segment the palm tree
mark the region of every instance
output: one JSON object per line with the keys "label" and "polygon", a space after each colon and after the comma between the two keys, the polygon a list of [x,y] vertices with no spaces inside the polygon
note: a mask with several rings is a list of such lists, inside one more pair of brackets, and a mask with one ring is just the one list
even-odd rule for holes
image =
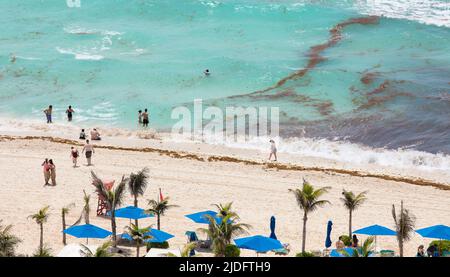
{"label": "palm tree", "polygon": [[121,182],[112,190],[107,190],[104,186],[102,180],[97,177],[95,173],[91,171],[92,178],[93,180],[92,184],[95,186],[97,193],[105,199],[108,208],[111,214],[110,216],[111,220],[112,236],[112,245],[115,249],[117,247],[116,228],[116,222],[115,213],[116,207],[120,206],[123,200],[125,194],[124,193],[126,185],[127,180],[123,175]]}
{"label": "palm tree", "polygon": [[12,225],[3,226],[2,224],[2,220],[0,220],[0,257],[11,257],[15,256],[15,249],[18,243],[22,242],[19,238],[12,234],[11,233]]}
{"label": "palm tree", "polygon": [[[148,171],[148,167],[147,169],[146,167],[136,173],[131,173],[129,178],[128,185],[129,190],[134,199],[134,206],[138,208],[138,197],[143,195],[148,184],[148,176],[149,178]],[[138,221],[137,218],[135,221],[135,225],[138,226]]]}
{"label": "palm tree", "polygon": [[308,218],[308,214],[314,211],[318,208],[331,203],[327,200],[319,200],[319,198],[327,192],[331,187],[324,187],[316,189],[308,182],[303,178],[303,185],[302,189],[294,189],[296,190],[289,189],[295,196],[299,207],[303,212],[303,221],[302,244],[302,253],[306,252],[305,251],[306,237],[306,226]]}
{"label": "palm tree", "polygon": [[47,220],[49,215],[48,212],[49,206],[46,206],[41,209],[35,214],[29,216],[29,218],[33,219],[39,225],[40,229],[40,242],[38,250],[41,254],[45,249],[44,250],[44,246],[43,231],[44,233],[43,225]]}
{"label": "palm tree", "polygon": [[206,215],[209,223],[207,228],[200,228],[199,230],[207,235],[212,241],[212,246],[215,256],[222,257],[225,255],[225,249],[227,245],[231,243],[232,239],[241,235],[249,233],[246,231],[251,228],[251,226],[243,223],[239,223],[240,219],[238,215],[232,209],[232,203],[228,203],[224,205],[215,205],[218,211],[217,216],[221,219],[218,223],[215,218],[209,215]]}
{"label": "palm tree", "polygon": [[113,257],[114,255],[114,253],[109,252],[108,249],[111,245],[111,242],[109,241],[107,242],[106,242],[97,248],[95,252],[92,252],[86,245],[82,244],[81,245],[81,246],[83,250],[80,250],[80,252],[81,256],[86,257]]}
{"label": "palm tree", "polygon": [[403,208],[403,201],[401,201],[401,206],[399,215],[396,214],[395,205],[392,205],[392,214],[395,224],[396,231],[396,235],[399,246],[400,257],[403,257],[403,246],[405,242],[411,239],[414,232],[415,222],[415,216],[409,212],[409,210]]}
{"label": "palm tree", "polygon": [[357,257],[369,257],[369,256],[372,252],[374,248],[374,244],[373,246],[374,241],[374,237],[373,236],[369,236],[364,242],[359,252],[357,248],[353,249],[353,251],[352,255],[348,254],[345,250],[340,250],[340,254],[341,253],[345,256],[350,257],[348,256]]}
{"label": "palm tree", "polygon": [[[195,242],[191,242],[184,245],[180,252],[180,257],[195,257],[190,255],[191,251],[196,248],[196,244]],[[170,252],[167,255],[167,257],[179,257],[174,254]]]}
{"label": "palm tree", "polygon": [[62,223],[63,239],[62,241],[65,246],[66,244],[66,234],[64,232],[66,228],[66,220],[65,218],[66,216],[69,212],[71,208],[75,206],[75,205],[76,204],[72,203],[66,206],[61,209]]}
{"label": "palm tree", "polygon": [[139,256],[140,245],[147,239],[151,239],[154,238],[147,233],[150,231],[150,227],[144,228],[140,228],[136,225],[131,223],[131,226],[127,226],[127,232],[130,236],[136,243],[136,257],[140,257]]}
{"label": "palm tree", "polygon": [[160,220],[161,216],[164,216],[165,212],[169,209],[175,207],[179,207],[176,205],[169,205],[169,197],[167,197],[162,200],[159,199],[155,200],[148,200],[148,205],[151,207],[145,211],[146,213],[151,214],[155,214],[157,218],[157,229],[160,230]]}
{"label": "palm tree", "polygon": [[33,257],[52,257],[52,255],[51,250],[53,249],[46,247],[48,246],[43,246],[39,248],[33,253]]}
{"label": "palm tree", "polygon": [[351,191],[347,191],[344,189],[342,193],[343,197],[341,200],[346,208],[348,209],[349,213],[349,237],[353,236],[352,235],[352,215],[354,210],[355,210],[364,203],[367,199],[366,197],[367,191],[362,192],[355,196],[355,194]]}
{"label": "palm tree", "polygon": [[77,220],[72,226],[77,225],[81,222],[84,217],[85,224],[89,224],[90,222],[90,200],[90,195],[87,194],[85,190],[83,190],[84,195],[83,198],[84,205],[79,218]]}

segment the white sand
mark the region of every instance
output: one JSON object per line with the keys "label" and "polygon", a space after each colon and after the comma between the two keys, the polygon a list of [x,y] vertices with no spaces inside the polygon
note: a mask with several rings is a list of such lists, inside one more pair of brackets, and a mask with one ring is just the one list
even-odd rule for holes
{"label": "white sand", "polygon": [[[307,178],[315,187],[332,186],[331,191],[323,197],[333,203],[310,215],[307,228],[307,250],[318,250],[324,248],[327,220],[333,220],[332,242],[336,241],[337,237],[348,232],[348,214],[339,199],[343,188],[357,192],[368,190],[368,201],[354,213],[353,229],[379,223],[393,229],[392,204],[399,206],[400,200],[417,217],[416,226],[420,228],[436,224],[450,224],[450,191],[430,187],[366,177],[357,177],[329,172],[282,170],[272,169],[259,165],[249,165],[233,162],[211,162],[182,158],[175,158],[153,152],[148,153],[102,149],[97,149],[93,159],[94,167],[85,167],[86,161],[81,157],[79,168],[72,168],[70,157],[70,145],[38,140],[12,140],[0,139],[0,173],[2,191],[0,195],[0,217],[4,224],[14,224],[13,230],[22,240],[17,253],[30,254],[37,248],[39,241],[39,229],[37,224],[27,217],[46,205],[50,205],[50,217],[45,226],[44,239],[56,255],[62,248],[61,219],[60,212],[62,207],[74,202],[76,206],[67,217],[68,224],[74,222],[79,217],[83,202],[83,188],[91,195],[91,223],[110,230],[110,220],[95,216],[97,197],[90,182],[90,170],[94,170],[101,178],[118,180],[123,176],[147,166],[150,170],[150,185],[139,202],[141,207],[146,207],[146,199],[157,198],[158,188],[162,189],[163,195],[171,197],[171,203],[180,206],[170,210],[162,219],[162,229],[176,236],[170,240],[171,248],[182,247],[186,240],[185,231],[205,227],[189,220],[183,215],[213,208],[211,204],[233,201],[233,205],[243,222],[253,225],[250,234],[269,235],[270,216],[275,215],[277,220],[276,234],[283,243],[291,243],[291,256],[300,251],[302,218],[293,195],[287,191],[300,186],[302,178]],[[267,156],[263,153],[196,144],[180,144],[151,140],[131,143],[136,146],[147,146],[201,153],[205,157],[212,154],[223,154],[236,157],[244,157],[261,161]],[[395,169],[364,168],[368,171],[423,177],[444,183],[449,181],[448,175],[430,172],[408,172],[402,169],[392,173]],[[41,164],[46,156],[56,162],[58,186],[44,188]],[[302,157],[296,159],[299,165],[317,166],[347,167],[333,162]],[[406,255],[414,255],[418,244],[428,244],[431,240],[422,238],[417,234],[405,247]],[[380,248],[397,250],[395,237],[380,237],[377,242]],[[100,144],[130,145],[130,140],[107,140]],[[126,219],[118,219],[118,233],[130,222]],[[154,218],[139,221],[141,226],[157,223]],[[68,236],[68,244],[86,241]],[[123,206],[132,205],[132,200],[128,192]],[[100,245],[104,240],[90,239],[90,244]],[[256,255],[252,252],[243,250],[242,255]],[[295,161],[294,157],[283,157],[288,161]]]}

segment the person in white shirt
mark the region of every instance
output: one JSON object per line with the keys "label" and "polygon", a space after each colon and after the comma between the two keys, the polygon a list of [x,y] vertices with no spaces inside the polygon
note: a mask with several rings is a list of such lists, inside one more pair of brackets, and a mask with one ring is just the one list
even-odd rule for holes
{"label": "person in white shirt", "polygon": [[273,154],[274,158],[274,161],[277,161],[277,150],[274,140],[271,139],[269,142],[271,143],[271,147],[270,151],[269,160],[270,161],[272,157]]}

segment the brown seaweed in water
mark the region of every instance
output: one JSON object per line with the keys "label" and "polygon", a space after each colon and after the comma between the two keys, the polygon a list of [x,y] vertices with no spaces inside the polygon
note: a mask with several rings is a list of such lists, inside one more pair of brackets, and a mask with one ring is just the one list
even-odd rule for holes
{"label": "brown seaweed in water", "polygon": [[309,57],[308,62],[305,68],[298,71],[278,81],[275,85],[262,90],[257,91],[244,95],[238,95],[228,97],[230,98],[236,98],[261,94],[280,87],[282,86],[289,80],[297,79],[302,77],[310,70],[317,66],[317,64],[327,59],[319,55],[326,49],[333,46],[339,42],[342,38],[342,31],[346,26],[354,24],[360,24],[364,25],[371,24],[376,24],[380,21],[378,16],[369,16],[367,17],[353,18],[342,22],[334,26],[330,31],[330,36],[327,42],[311,47],[307,55]]}

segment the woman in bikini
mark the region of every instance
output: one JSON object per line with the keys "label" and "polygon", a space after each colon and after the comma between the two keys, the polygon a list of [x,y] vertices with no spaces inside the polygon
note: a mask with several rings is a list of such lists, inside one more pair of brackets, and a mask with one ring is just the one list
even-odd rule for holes
{"label": "woman in bikini", "polygon": [[52,186],[56,186],[56,169],[55,165],[52,160],[51,158],[48,162],[50,171],[50,175],[52,184]]}
{"label": "woman in bikini", "polygon": [[79,156],[79,153],[77,149],[73,147],[71,147],[71,156],[73,164],[73,167],[76,168],[77,166],[77,160]]}

